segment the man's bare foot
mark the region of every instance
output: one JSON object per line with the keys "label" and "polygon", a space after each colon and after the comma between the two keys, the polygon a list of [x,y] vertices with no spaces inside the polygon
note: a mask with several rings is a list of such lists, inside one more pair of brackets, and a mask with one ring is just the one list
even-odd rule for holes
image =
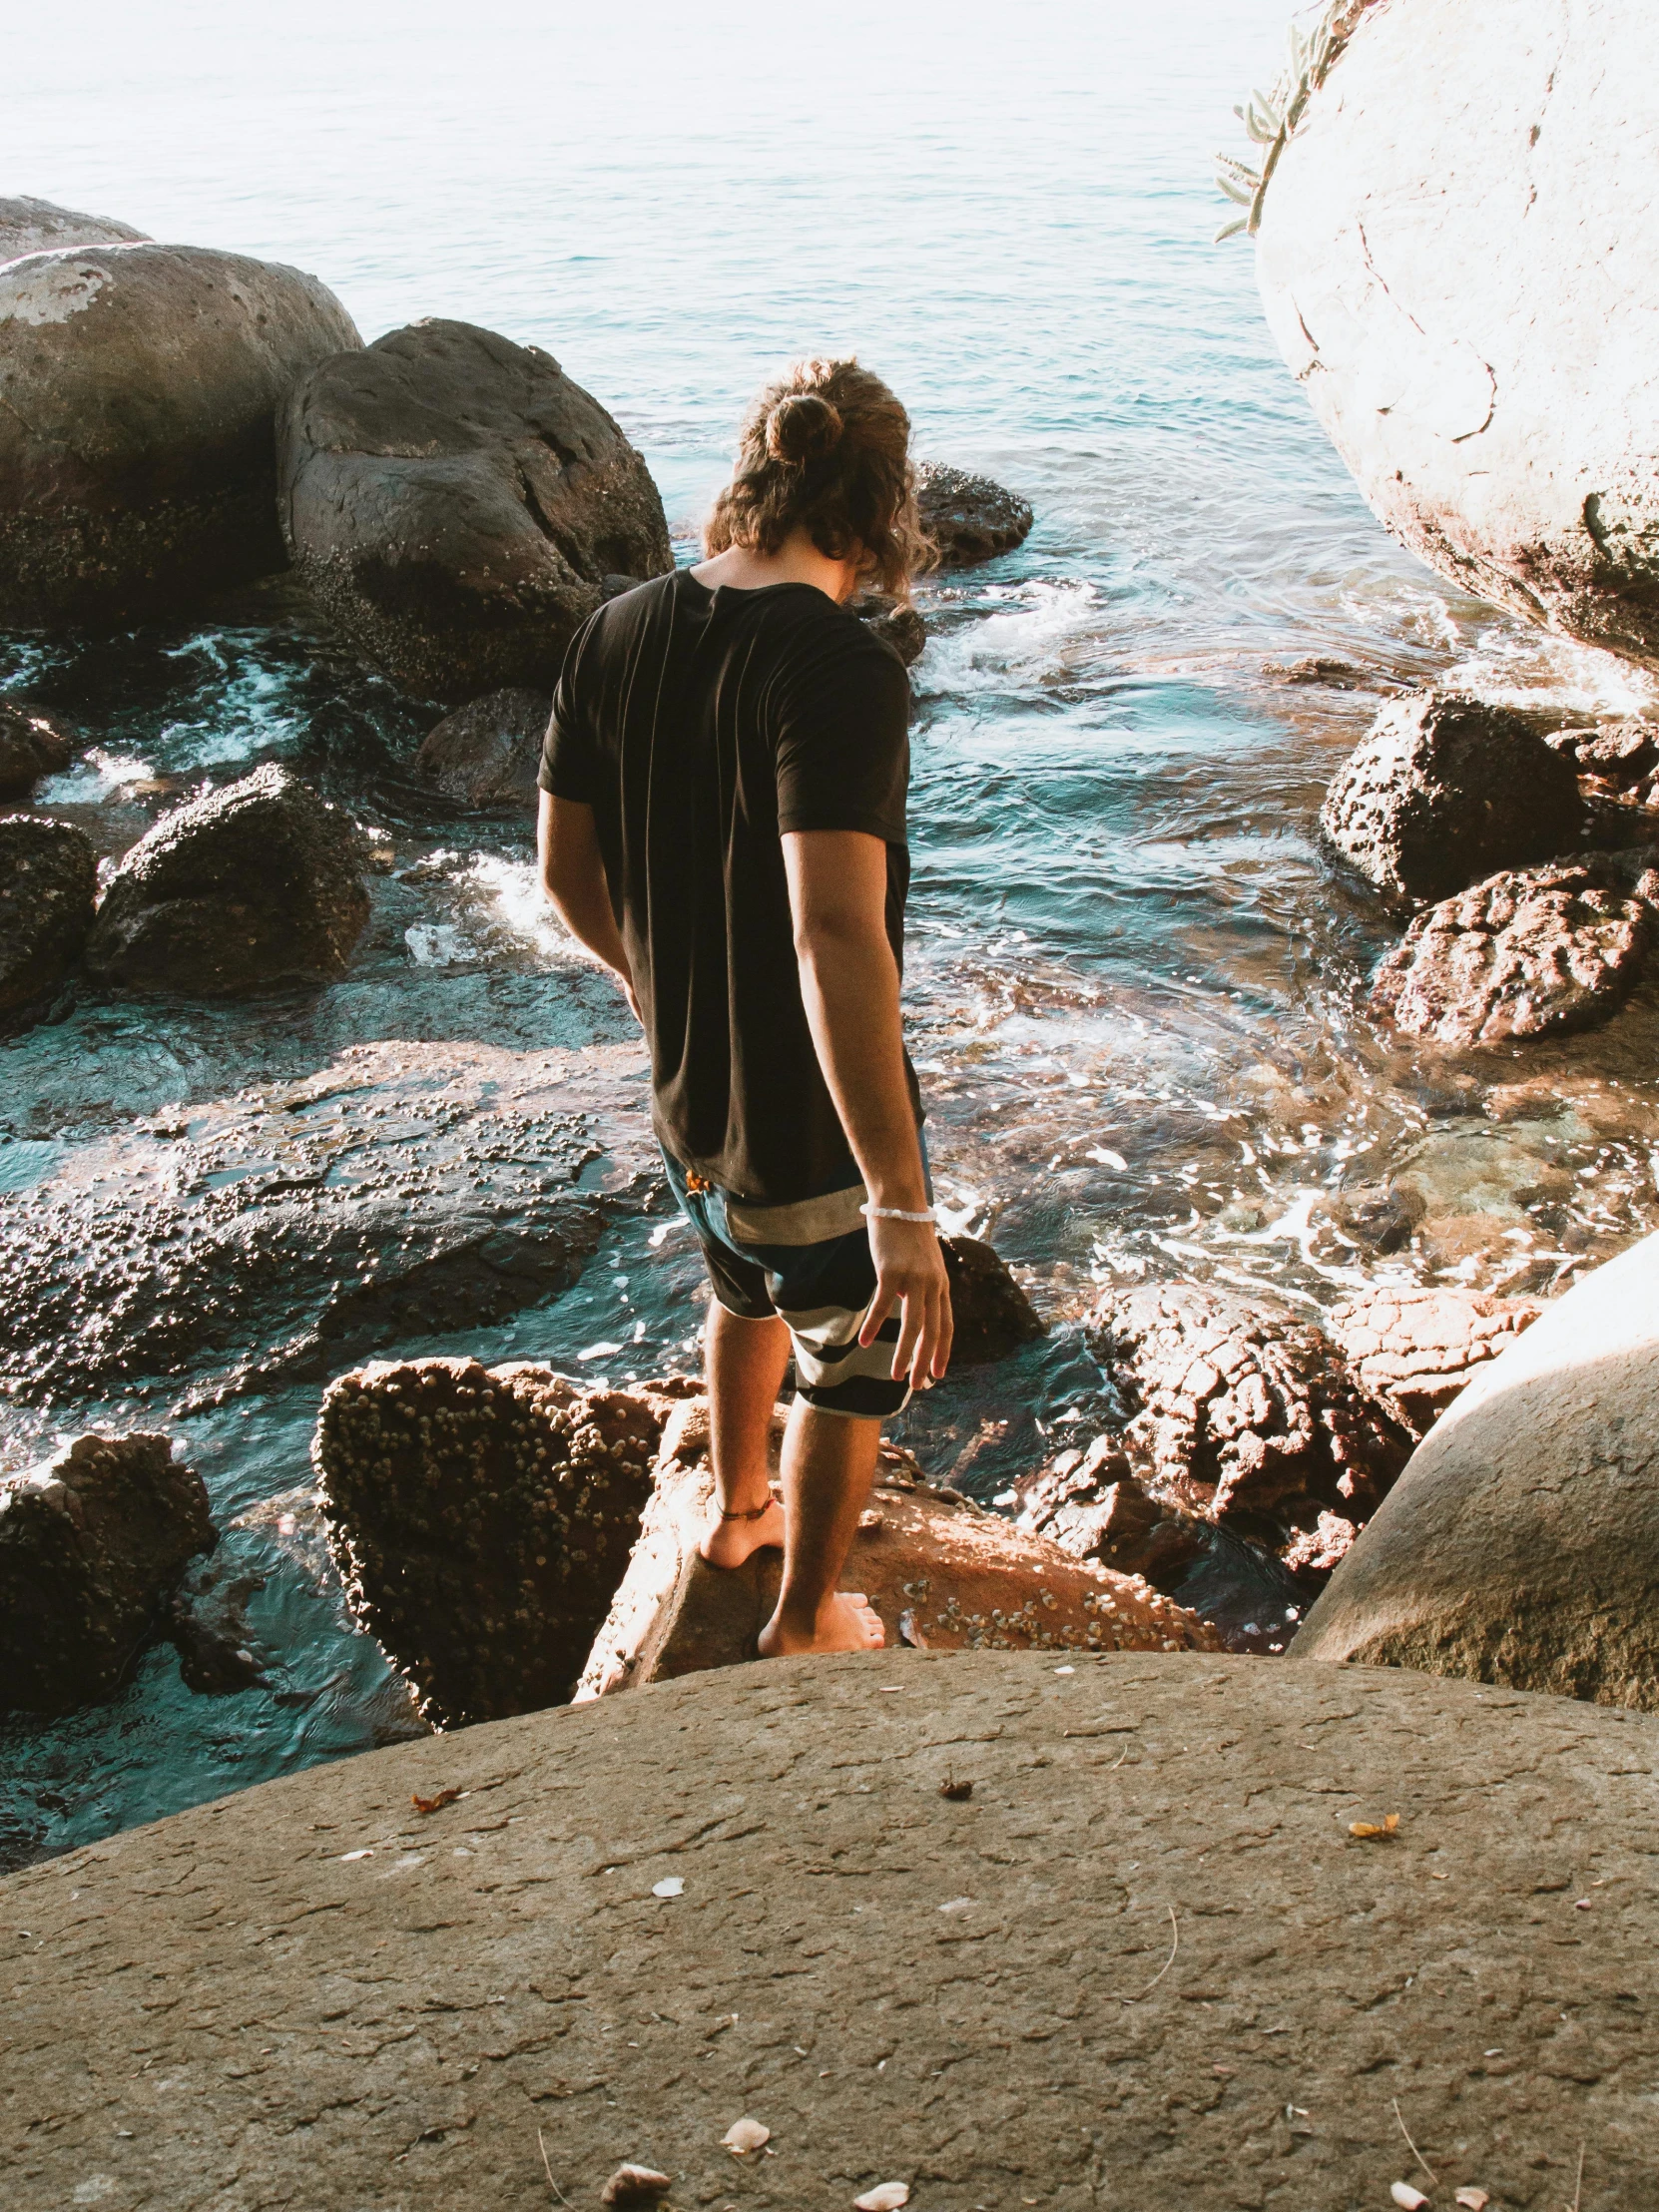
{"label": "man's bare foot", "polygon": [[726,1570],[742,1566],[758,1549],[783,1546],[785,1539],[785,1520],[781,1504],[774,1498],[765,1513],[754,1519],[714,1520],[704,1533],[699,1544],[700,1555],[710,1564]]}
{"label": "man's bare foot", "polygon": [[883,1647],[885,1634],[880,1620],[862,1592],[836,1592],[825,1601],[813,1626],[807,1631],[784,1623],[781,1609],[761,1632],[757,1645],[761,1656],[779,1656],[855,1651]]}

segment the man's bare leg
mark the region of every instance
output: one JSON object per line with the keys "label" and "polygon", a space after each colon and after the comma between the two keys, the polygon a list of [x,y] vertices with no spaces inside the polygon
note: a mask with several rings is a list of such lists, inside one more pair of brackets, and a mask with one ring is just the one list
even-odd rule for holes
{"label": "man's bare leg", "polygon": [[786,1528],[784,1577],[778,1608],[758,1640],[763,1657],[878,1648],[884,1641],[881,1623],[861,1592],[839,1592],[836,1586],[874,1480],[880,1421],[823,1412],[798,1397],[792,1408],[784,1444],[783,1471]]}
{"label": "man's bare leg", "polygon": [[711,1454],[715,1472],[717,1510],[741,1515],[765,1507],[755,1518],[713,1519],[699,1543],[702,1556],[712,1564],[728,1569],[742,1565],[756,1549],[785,1543],[785,1516],[771,1497],[768,1462],[772,1417],[791,1353],[787,1326],[775,1316],[759,1320],[740,1317],[711,1299],[705,1338],[705,1363],[711,1414]]}

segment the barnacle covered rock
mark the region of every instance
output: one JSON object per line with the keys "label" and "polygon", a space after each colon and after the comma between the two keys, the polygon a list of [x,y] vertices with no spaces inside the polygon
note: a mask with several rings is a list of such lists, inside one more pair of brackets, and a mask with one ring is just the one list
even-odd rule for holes
{"label": "barnacle covered rock", "polygon": [[399,1364],[377,1363],[336,1379],[325,1394],[312,1449],[331,1547],[353,1614],[415,1688],[423,1717],[439,1726],[459,1726],[539,1709],[568,1699],[629,1559],[647,1497],[666,1404],[619,1392],[587,1392],[541,1369],[518,1366],[491,1371],[470,1360],[438,1359]]}

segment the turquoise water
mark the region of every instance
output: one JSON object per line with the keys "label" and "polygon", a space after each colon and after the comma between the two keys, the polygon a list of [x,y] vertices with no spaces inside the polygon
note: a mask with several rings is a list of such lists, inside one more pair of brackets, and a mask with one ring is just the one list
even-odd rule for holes
{"label": "turquoise water", "polygon": [[[684,555],[752,385],[797,352],[855,349],[907,398],[922,453],[992,473],[1032,499],[1038,527],[1018,555],[923,589],[932,640],[917,669],[911,1021],[946,1204],[1023,1266],[1059,1328],[1043,1348],[939,1391],[908,1425],[928,1464],[989,1496],[1099,1404],[1099,1381],[1073,1323],[1103,1282],[1189,1273],[1321,1308],[1380,1271],[1547,1290],[1655,1221],[1648,1138],[1658,999],[1649,990],[1602,1036],[1470,1072],[1392,1051],[1363,1016],[1363,982],[1392,932],[1323,868],[1312,833],[1323,785],[1394,679],[1449,679],[1583,713],[1649,705],[1647,680],[1451,595],[1372,521],[1269,342],[1245,244],[1217,248],[1208,155],[1236,135],[1230,105],[1278,65],[1278,0],[1175,0],[1168,6],[844,6],[829,17],[743,5],[582,13],[494,4],[302,7],[238,24],[223,7],[81,8],[71,56],[42,12],[7,30],[0,184],[181,239],[298,263],[334,287],[367,337],[423,313],[463,316],[549,348],[620,417],[656,472]],[[173,626],[77,647],[0,637],[0,683],[76,714],[95,735],[87,761],[38,798],[120,850],[180,787],[279,757],[395,833],[401,862],[434,854],[408,927],[367,939],[347,982],[302,1008],[171,1010],[90,1005],[5,1051],[0,1193],[30,1185],[131,1113],[317,1068],[346,1043],[379,1036],[466,1036],[513,1047],[622,1037],[621,1018],[536,910],[525,835],[440,815],[404,775],[430,717],[330,651],[280,589]],[[224,1563],[267,1576],[248,1615],[271,1685],[230,1699],[191,1698],[163,1650],[114,1704],[57,1727],[0,1731],[0,1853],[19,1859],[382,1737],[405,1723],[376,1653],[349,1632],[326,1578],[259,1504],[303,1483],[314,1389],[168,1421],[191,1440],[225,1518],[256,1508]],[[692,1264],[636,1225],[569,1295],[471,1347],[572,1365],[627,1312],[640,1374],[686,1356]],[[1345,1239],[1330,1196],[1404,1171],[1427,1189],[1440,1240],[1384,1259]],[[1284,1638],[1284,1591],[1244,1580],[1207,1592],[1235,1642],[1270,1649]],[[11,1461],[92,1419],[136,1421],[136,1407],[63,1402],[0,1414]],[[1313,653],[1352,663],[1360,689],[1288,684],[1277,671]],[[1543,1164],[1576,1196],[1528,1200]]]}

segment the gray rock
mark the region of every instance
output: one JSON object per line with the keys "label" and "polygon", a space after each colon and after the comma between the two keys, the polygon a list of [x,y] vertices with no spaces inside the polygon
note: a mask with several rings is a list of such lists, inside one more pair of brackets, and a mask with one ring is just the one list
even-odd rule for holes
{"label": "gray rock", "polygon": [[1294,1657],[1398,1666],[1659,1712],[1659,1238],[1651,1237],[1584,1278],[1475,1378],[1437,1422],[1294,1639]]}
{"label": "gray rock", "polygon": [[107,244],[146,242],[146,234],[118,221],[81,214],[29,196],[0,199],[0,264],[40,252]]}
{"label": "gray rock", "polygon": [[1654,908],[1625,887],[1617,865],[1586,854],[1577,860],[1497,875],[1420,913],[1379,971],[1371,996],[1374,1010],[1400,1030],[1453,1051],[1592,1028],[1616,1012],[1640,975],[1654,932]]}
{"label": "gray rock", "polygon": [[0,1709],[59,1714],[112,1693],[158,1625],[166,1601],[190,1559],[216,1542],[201,1475],[174,1461],[168,1437],[138,1433],[118,1438],[86,1433],[30,1473],[0,1478]]}
{"label": "gray rock", "polygon": [[544,1371],[522,1367],[491,1372],[471,1360],[430,1360],[367,1368],[334,1381],[324,1397],[312,1451],[332,1549],[353,1614],[417,1691],[422,1717],[439,1727],[465,1726],[568,1701],[624,1572],[648,1497],[665,1408],[643,1395],[583,1391]]}
{"label": "gray rock", "polygon": [[1018,547],[1028,535],[1035,519],[1029,503],[993,480],[942,464],[923,462],[915,471],[917,504],[924,530],[938,550],[940,567],[953,568],[980,564]]}
{"label": "gray rock", "polygon": [[1388,704],[1331,785],[1321,815],[1321,828],[1344,858],[1389,899],[1398,902],[1442,899],[1498,869],[1526,867],[1570,848],[1578,839],[1582,812],[1574,770],[1516,717],[1463,695],[1426,692]]}
{"label": "gray rock", "polygon": [[283,566],[284,556],[276,519],[274,410],[293,382],[322,358],[360,341],[341,305],[316,278],[289,268],[196,248],[141,244],[95,246],[27,256],[0,266],[0,379],[8,402],[0,412],[0,624],[21,628],[111,622],[175,609],[195,597]]}
{"label": "gray rock", "polygon": [[276,764],[268,764],[237,783],[190,802],[156,824],[126,855],[106,890],[88,948],[88,967],[103,980],[131,990],[205,996],[240,995],[294,981],[325,981],[343,972],[370,910],[362,878],[362,840],[350,822]]}
{"label": "gray rock", "polygon": [[1274,337],[1368,501],[1393,534],[1457,586],[1588,642],[1650,659],[1659,651],[1659,439],[1649,368],[1658,318],[1647,270],[1659,160],[1659,120],[1644,93],[1659,67],[1659,18],[1632,0],[1584,0],[1565,39],[1559,0],[1521,0],[1494,41],[1487,20],[1457,0],[1395,0],[1367,8],[1274,169],[1258,238],[1257,273]]}
{"label": "gray rock", "polygon": [[70,732],[53,718],[25,702],[0,696],[0,797],[25,797],[42,777],[62,773],[74,757],[77,742]]}
{"label": "gray rock", "polygon": [[953,1327],[952,1363],[965,1366],[984,1364],[1004,1358],[1021,1346],[1044,1336],[1047,1327],[994,1248],[982,1240],[951,1234],[940,1239],[951,1294]]}
{"label": "gray rock", "polygon": [[473,810],[507,807],[535,810],[537,802],[537,777],[551,711],[549,694],[508,688],[487,695],[450,714],[429,733],[414,761],[415,773],[458,805]]}
{"label": "gray rock", "polygon": [[850,610],[876,635],[892,646],[907,667],[913,665],[925,648],[927,632],[921,614],[909,600],[900,600],[888,594],[871,592],[860,594],[850,602]]}
{"label": "gray rock", "polygon": [[674,565],[661,500],[642,459],[608,413],[546,353],[466,323],[433,318],[393,331],[365,350],[325,361],[293,389],[278,421],[282,523],[295,567],[342,640],[416,695],[458,703],[506,686],[552,692],[567,641],[615,583],[663,574]]}
{"label": "gray rock", "polygon": [[1505,1352],[1543,1310],[1534,1300],[1501,1298],[1447,1285],[1376,1284],[1331,1312],[1327,1325],[1365,1392],[1383,1406],[1408,1434],[1419,1440],[1481,1368]]}
{"label": "gray rock", "polygon": [[[915,2212],[1131,2206],[1138,2212],[1382,2206],[1414,2168],[1393,2105],[1434,2168],[1436,2212],[1476,2187],[1505,2212],[1562,2212],[1584,2143],[1584,2212],[1648,2207],[1659,2151],[1648,1971],[1659,1929],[1651,1862],[1657,1727],[1648,1718],[1396,1673],[1179,1652],[1082,1656],[1061,1676],[1051,1652],[888,1652],[723,1668],[627,1695],[333,1761],[98,1843],[5,1879],[7,2087],[0,2123],[9,2212],[61,2212],[106,2175],[110,2207],[441,2205],[448,2212],[556,2205],[536,2137],[566,2204],[591,2208],[622,2157],[675,2175],[673,2203],[761,2212],[837,2212],[881,2180],[913,2178]],[[770,2155],[736,2159],[720,2138],[741,2113],[771,2128]],[[1389,1842],[1351,1835],[1393,1814]]]}
{"label": "gray rock", "polygon": [[49,1008],[80,956],[93,920],[98,858],[90,838],[72,827],[35,816],[0,817],[0,1034],[27,1026]]}

